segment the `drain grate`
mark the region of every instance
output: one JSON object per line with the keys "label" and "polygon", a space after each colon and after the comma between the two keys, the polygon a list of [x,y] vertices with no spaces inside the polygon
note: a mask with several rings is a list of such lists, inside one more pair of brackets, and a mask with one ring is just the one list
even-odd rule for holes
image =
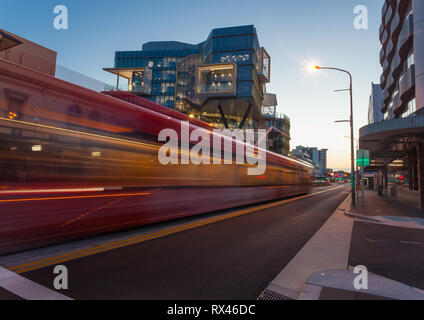
{"label": "drain grate", "polygon": [[259,296],[258,300],[276,300],[280,301],[285,300],[295,300],[291,298],[280,293],[267,289],[266,288],[260,296]]}

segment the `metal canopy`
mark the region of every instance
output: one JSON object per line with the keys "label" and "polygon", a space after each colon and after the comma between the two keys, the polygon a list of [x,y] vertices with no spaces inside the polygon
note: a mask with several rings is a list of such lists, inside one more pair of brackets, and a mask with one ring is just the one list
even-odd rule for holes
{"label": "metal canopy", "polygon": [[111,73],[116,75],[127,79],[131,79],[132,77],[132,73],[135,71],[145,71],[145,68],[103,68],[103,70]]}
{"label": "metal canopy", "polygon": [[384,167],[396,160],[402,159],[406,157],[409,150],[418,143],[420,143],[424,137],[424,116],[414,116],[412,117],[387,120],[365,126],[360,129],[360,140],[359,144],[361,149],[367,149],[371,151],[371,162],[367,170],[373,170]]}

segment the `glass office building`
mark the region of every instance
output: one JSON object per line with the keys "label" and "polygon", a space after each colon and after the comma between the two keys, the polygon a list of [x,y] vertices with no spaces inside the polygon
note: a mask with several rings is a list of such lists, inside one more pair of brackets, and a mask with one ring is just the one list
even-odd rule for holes
{"label": "glass office building", "polygon": [[165,106],[187,114],[191,116],[210,123],[219,128],[251,128],[258,129],[264,124],[262,110],[265,88],[265,84],[270,81],[271,69],[271,59],[266,50],[260,46],[256,30],[253,25],[213,29],[206,40],[198,44],[190,44],[173,41],[158,41],[145,43],[140,51],[120,51],[115,53],[115,62],[113,68],[103,69],[117,75],[116,91],[120,88],[119,80],[124,78],[127,83],[128,91]]}
{"label": "glass office building", "polygon": [[201,48],[197,45],[191,45],[173,41],[169,42],[151,42],[144,44],[141,51],[119,51],[115,53],[115,59],[114,68],[103,69],[117,75],[117,88],[119,88],[119,78],[125,78],[128,82],[128,91],[144,97],[157,103],[166,106],[170,108],[174,108],[176,72],[177,64],[184,58],[193,54],[198,54]]}

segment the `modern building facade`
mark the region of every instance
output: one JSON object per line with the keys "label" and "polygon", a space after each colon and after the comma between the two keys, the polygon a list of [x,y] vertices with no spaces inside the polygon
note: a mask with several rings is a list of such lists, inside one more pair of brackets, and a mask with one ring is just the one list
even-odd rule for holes
{"label": "modern building facade", "polygon": [[298,146],[291,151],[291,156],[314,164],[315,168],[315,178],[324,178],[327,174],[328,169],[327,166],[327,153],[328,149],[319,149],[315,147],[310,147]]}
{"label": "modern building facade", "polygon": [[382,108],[383,96],[383,92],[381,88],[380,84],[377,84],[371,83],[371,92],[369,101],[368,118],[368,124],[375,123],[384,120],[384,115],[381,110]]}
{"label": "modern building facade", "polygon": [[281,153],[289,153],[289,119],[285,117],[280,118],[267,114],[263,116],[263,110],[266,95],[266,83],[270,82],[271,58],[264,48],[260,46],[256,30],[253,25],[213,29],[206,40],[198,44],[190,44],[173,41],[148,42],[143,45],[141,51],[121,51],[115,53],[114,68],[103,68],[117,76],[116,91],[120,88],[120,78],[125,78],[127,91],[209,123],[219,128],[233,128],[253,129],[266,128],[266,121],[275,121],[274,126],[275,130],[270,130],[271,137],[279,135],[279,131],[286,133],[280,137],[271,138],[273,147]]}
{"label": "modern building facade", "polygon": [[324,174],[325,176],[327,169],[327,153],[328,149],[322,149],[320,150],[319,151],[319,164],[320,172]]}
{"label": "modern building facade", "polygon": [[290,151],[290,118],[286,115],[282,113],[277,112],[277,98],[275,94],[265,93],[264,98],[262,104],[262,118],[259,122],[259,128],[267,130],[267,150],[284,155],[288,155]]}
{"label": "modern building facade", "polygon": [[382,9],[382,23],[380,29],[380,39],[382,46],[380,53],[380,62],[383,68],[380,82],[383,95],[381,110],[384,115],[384,121],[372,123],[360,129],[360,148],[371,151],[371,162],[366,171],[377,173],[377,183],[380,194],[388,186],[388,176],[407,170],[410,190],[420,191],[421,204],[424,209],[424,147],[423,143],[424,133],[424,0],[386,0]]}
{"label": "modern building facade", "polygon": [[380,29],[380,39],[382,46],[380,53],[380,60],[383,70],[380,81],[381,87],[383,91],[383,98],[382,111],[384,115],[384,119],[390,119],[406,117],[417,113],[422,113],[424,105],[424,35],[422,31],[424,27],[424,5],[422,0],[386,0],[382,12],[382,23]]}

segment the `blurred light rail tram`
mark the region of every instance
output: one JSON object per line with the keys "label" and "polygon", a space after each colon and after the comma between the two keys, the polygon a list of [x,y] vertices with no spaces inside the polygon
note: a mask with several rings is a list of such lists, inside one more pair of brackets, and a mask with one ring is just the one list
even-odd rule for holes
{"label": "blurred light rail tram", "polygon": [[[267,163],[266,172],[260,176],[247,176],[247,164],[236,164],[234,155],[233,165],[161,165],[158,160],[158,151],[162,143],[157,142],[160,130],[168,128],[180,131],[181,121],[190,121],[190,132],[201,127],[212,134],[213,127],[208,124],[141,98],[121,93],[120,99],[90,90],[0,59],[0,255],[60,242],[167,220],[221,210],[308,193],[311,189],[312,167],[304,163],[269,152],[266,153]],[[229,143],[235,145],[241,143],[225,136],[222,140],[222,149]]]}

